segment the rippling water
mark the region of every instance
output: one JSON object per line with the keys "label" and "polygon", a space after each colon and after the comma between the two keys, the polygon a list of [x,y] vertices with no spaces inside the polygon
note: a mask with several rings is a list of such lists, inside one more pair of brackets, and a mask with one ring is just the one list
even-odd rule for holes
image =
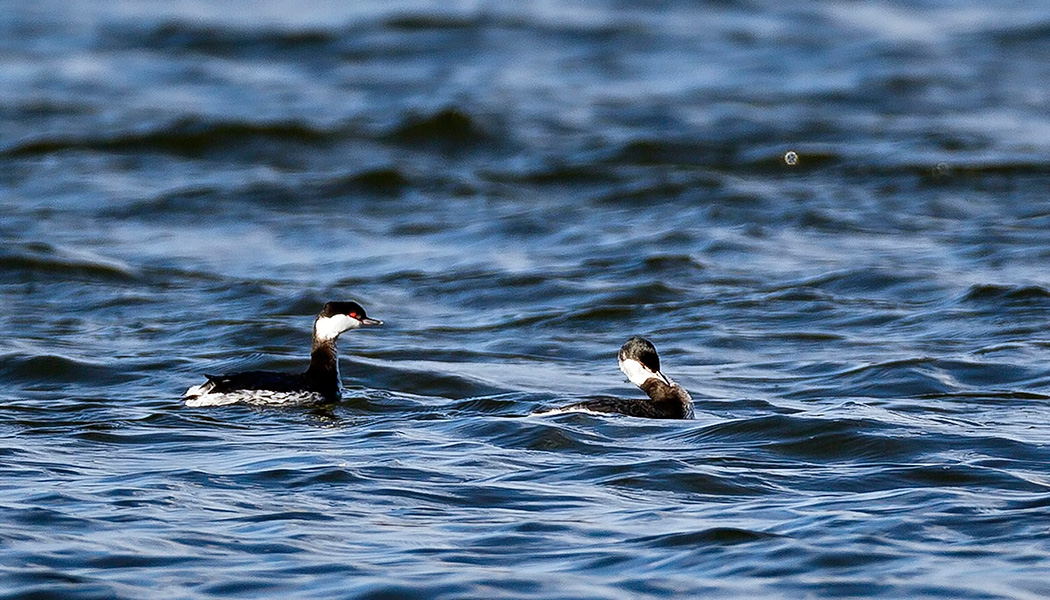
{"label": "rippling water", "polygon": [[[426,3],[80,2],[5,3],[0,20],[0,458],[0,598],[410,598],[869,597],[1045,598],[1050,568],[1050,240],[1050,21],[1039,3],[885,2]],[[304,368],[312,316],[326,300],[355,299],[387,325],[342,339],[345,401],[330,410],[183,407],[179,395],[205,372]],[[600,395],[641,397],[616,369],[615,350],[634,333],[654,340],[669,374],[693,392],[698,419],[688,423],[590,415],[528,416],[536,410]]]}

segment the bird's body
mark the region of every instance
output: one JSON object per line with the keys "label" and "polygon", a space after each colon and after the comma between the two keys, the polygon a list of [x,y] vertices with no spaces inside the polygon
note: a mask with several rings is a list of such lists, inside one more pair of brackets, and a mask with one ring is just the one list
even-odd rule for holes
{"label": "bird's body", "polygon": [[649,400],[613,398],[605,398],[589,400],[549,411],[554,413],[571,412],[616,413],[636,417],[666,419],[693,419],[693,406],[691,398],[687,391],[661,372],[658,355],[653,344],[644,338],[632,337],[624,343],[618,354],[619,367],[629,380],[648,394]]}
{"label": "bird's body", "polygon": [[367,317],[363,308],[355,302],[328,302],[315,320],[310,365],[306,371],[301,373],[282,373],[266,371],[253,371],[218,376],[206,375],[206,382],[188,389],[184,395],[186,404],[193,407],[227,405],[236,403],[261,404],[312,404],[330,402],[338,402],[341,398],[341,385],[338,365],[336,341],[341,333],[365,325],[378,325],[383,322]]}

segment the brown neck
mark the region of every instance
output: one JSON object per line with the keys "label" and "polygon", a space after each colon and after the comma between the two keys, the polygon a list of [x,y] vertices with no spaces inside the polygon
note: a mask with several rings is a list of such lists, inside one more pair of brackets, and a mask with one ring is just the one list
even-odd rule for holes
{"label": "brown neck", "polygon": [[668,384],[655,377],[651,377],[644,382],[639,386],[654,402],[674,402],[679,403],[683,402],[684,390],[676,384]]}
{"label": "brown neck", "polygon": [[692,419],[693,411],[691,398],[686,390],[676,383],[669,384],[655,377],[646,380],[640,387],[650,398],[653,404],[661,406],[663,410],[677,418]]}

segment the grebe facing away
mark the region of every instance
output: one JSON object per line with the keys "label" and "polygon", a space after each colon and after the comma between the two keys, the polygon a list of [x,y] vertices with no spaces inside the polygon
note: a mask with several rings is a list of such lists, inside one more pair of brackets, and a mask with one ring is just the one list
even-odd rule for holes
{"label": "grebe facing away", "polygon": [[693,419],[693,406],[691,398],[687,391],[660,371],[659,357],[652,343],[642,337],[632,337],[623,344],[618,353],[619,367],[629,380],[648,394],[649,400],[609,398],[586,401],[550,411],[558,413],[576,411],[585,411],[607,413],[617,413],[637,417],[667,419]]}
{"label": "grebe facing away", "polygon": [[338,368],[336,341],[341,333],[363,326],[381,325],[382,321],[368,318],[363,308],[355,302],[327,302],[314,321],[312,350],[309,369],[302,373],[281,373],[265,371],[255,371],[219,376],[205,375],[208,381],[188,389],[184,395],[186,405],[194,407],[226,405],[241,402],[252,404],[306,404],[322,402],[338,402],[341,397],[341,386]]}

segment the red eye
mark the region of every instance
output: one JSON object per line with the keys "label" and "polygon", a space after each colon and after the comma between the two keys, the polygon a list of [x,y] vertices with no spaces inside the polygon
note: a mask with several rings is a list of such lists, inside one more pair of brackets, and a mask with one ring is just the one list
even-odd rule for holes
{"label": "red eye", "polygon": [[357,313],[353,312],[352,312],[348,315],[352,318],[356,318],[358,317]]}

